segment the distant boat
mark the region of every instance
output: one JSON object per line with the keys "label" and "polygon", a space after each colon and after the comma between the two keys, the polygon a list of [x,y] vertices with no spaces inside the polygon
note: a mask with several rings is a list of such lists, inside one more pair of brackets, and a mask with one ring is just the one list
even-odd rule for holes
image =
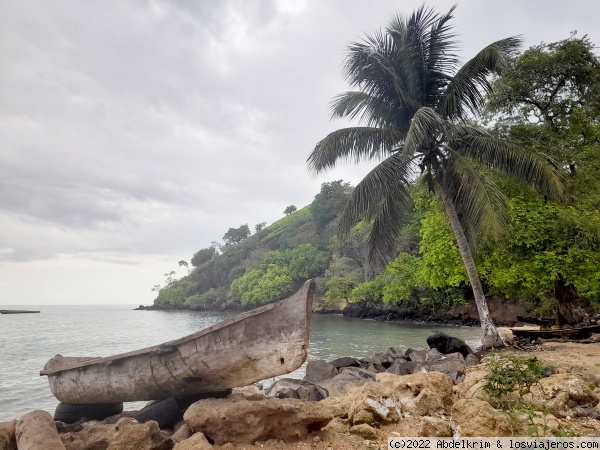
{"label": "distant boat", "polygon": [[91,358],[54,356],[39,374],[48,376],[51,391],[59,401],[72,404],[112,403],[163,399],[169,397],[183,397],[220,391],[250,384],[265,379],[289,373],[299,368],[306,359],[310,328],[310,321],[315,284],[314,280],[308,280],[298,292],[285,300],[263,306],[226,320],[187,336],[159,345],[108,357]]}
{"label": "distant boat", "polygon": [[19,314],[36,313],[40,313],[40,311],[26,310],[0,310],[0,314]]}

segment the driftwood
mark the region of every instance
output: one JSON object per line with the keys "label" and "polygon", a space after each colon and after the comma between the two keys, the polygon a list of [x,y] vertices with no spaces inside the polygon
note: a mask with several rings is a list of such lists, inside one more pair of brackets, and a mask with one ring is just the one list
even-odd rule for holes
{"label": "driftwood", "polygon": [[245,386],[261,380],[285,374],[297,369],[306,360],[310,326],[310,319],[315,282],[309,279],[301,290],[286,300],[261,307],[227,320],[188,336],[156,346],[103,358],[69,358],[58,355],[48,362],[40,374],[48,376],[52,392],[61,402],[73,404],[109,403],[149,400],[158,400],[169,397],[183,397],[229,389],[234,387]]}
{"label": "driftwood", "polygon": [[18,450],[66,450],[64,445],[57,430],[52,416],[46,411],[37,410],[26,414],[16,422],[16,439]]}

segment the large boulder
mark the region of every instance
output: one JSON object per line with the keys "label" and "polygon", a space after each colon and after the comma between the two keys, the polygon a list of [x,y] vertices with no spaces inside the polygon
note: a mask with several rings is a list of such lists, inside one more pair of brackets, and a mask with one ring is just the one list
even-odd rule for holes
{"label": "large boulder", "polygon": [[418,350],[412,349],[408,349],[405,356],[409,357],[409,360],[417,363],[425,363],[434,359],[436,359],[443,355],[441,352],[434,348],[435,349],[422,349]]}
{"label": "large boulder", "polygon": [[465,378],[462,383],[456,386],[456,393],[458,398],[476,398],[483,401],[486,401],[493,405],[496,405],[495,401],[490,396],[483,388],[485,381],[485,377],[488,373],[487,367],[481,365],[465,369]]}
{"label": "large boulder", "polygon": [[330,379],[319,383],[319,386],[327,390],[329,397],[337,397],[345,395],[349,392],[350,388],[362,385],[368,381],[366,378],[357,377],[357,376],[351,373],[341,373]]}
{"label": "large boulder", "polygon": [[461,353],[450,353],[452,354],[437,355],[426,363],[427,370],[441,372],[450,376],[453,380],[454,384],[457,384],[463,381],[465,377],[464,372],[466,368],[465,359]]}
{"label": "large boulder", "polygon": [[340,397],[330,397],[321,403],[331,407],[337,417],[347,417],[351,425],[365,424],[374,425],[397,423],[404,415],[424,416],[447,412],[452,404],[452,381],[447,375],[436,372],[400,376],[388,373],[377,374],[377,382],[368,382],[359,387],[351,388],[346,396]]}
{"label": "large boulder", "polygon": [[338,370],[332,365],[323,360],[313,360],[309,361],[306,367],[306,374],[304,380],[309,382],[316,383],[333,378],[334,376],[338,374]]}
{"label": "large boulder", "polygon": [[450,377],[445,374],[438,372],[421,372],[405,376],[399,376],[388,373],[381,373],[376,376],[377,382],[388,387],[392,388],[396,396],[402,405],[402,411],[411,414],[422,416],[431,416],[441,412],[448,411],[452,404],[453,383]]}
{"label": "large boulder", "polygon": [[233,396],[226,399],[212,399],[202,400],[192,405],[185,413],[184,420],[193,433],[202,432],[206,437],[217,445],[221,445],[228,442],[239,443],[252,443],[259,440],[279,439],[284,440],[306,438],[309,432],[325,426],[333,417],[333,411],[321,402],[305,402],[294,399],[282,399],[268,398],[264,400],[249,400]]}
{"label": "large boulder", "polygon": [[394,362],[386,371],[386,372],[398,375],[408,375],[414,373],[417,367],[417,363],[398,358]]}
{"label": "large boulder", "polygon": [[0,423],[0,450],[17,450],[15,431],[16,421]]}
{"label": "large boulder", "polygon": [[15,428],[16,443],[19,450],[66,450],[64,446],[57,430],[52,416],[47,411],[36,410],[26,414],[17,421]]}
{"label": "large boulder", "polygon": [[363,368],[355,367],[345,367],[340,370],[340,374],[349,374],[355,377],[360,379],[371,380],[375,381],[375,373]]}
{"label": "large boulder", "polygon": [[575,415],[571,409],[581,406],[586,407],[597,404],[600,400],[600,396],[593,391],[585,381],[572,373],[558,373],[542,379],[537,383],[531,386],[531,393],[519,397],[517,392],[513,392],[506,395],[501,399],[493,397],[484,390],[485,380],[488,371],[483,365],[466,369],[466,378],[456,389],[457,397],[462,398],[475,398],[487,402],[496,407],[500,407],[500,401],[511,403],[519,403],[548,411],[553,414],[559,416]]}
{"label": "large boulder", "polygon": [[266,390],[265,394],[270,397],[281,398],[292,398],[307,401],[318,401],[322,400],[328,396],[328,392],[325,388],[310,382],[288,378],[284,378],[277,381]]}
{"label": "large boulder", "polygon": [[465,359],[469,354],[474,354],[474,352],[466,343],[466,342],[458,338],[450,336],[442,332],[435,332],[428,337],[426,341],[430,348],[436,348],[441,354],[461,353]]}
{"label": "large boulder", "polygon": [[488,402],[473,398],[474,399],[460,399],[452,406],[452,420],[455,426],[455,432],[461,437],[500,437],[513,435],[513,429],[508,413],[494,409]]}
{"label": "large boulder", "polygon": [[580,406],[592,406],[597,404],[600,400],[600,395],[593,391],[585,381],[575,375],[568,373],[559,373],[540,380],[539,385],[535,385],[532,389],[532,394],[528,396],[527,401],[534,406],[543,407],[554,414],[563,416],[572,415],[571,409]]}
{"label": "large boulder", "polygon": [[358,359],[350,357],[342,357],[333,360],[328,363],[335,367],[335,368],[339,370],[343,367],[358,367],[360,366],[360,362]]}
{"label": "large boulder", "polygon": [[131,418],[122,418],[115,424],[107,424],[96,422],[85,423],[82,431],[60,435],[67,450],[94,450],[98,449],[115,450],[170,450],[173,446],[173,442],[167,432],[161,431],[155,421],[149,421],[145,423],[139,423]]}
{"label": "large boulder", "polygon": [[431,437],[453,437],[453,431],[450,422],[447,418],[426,416],[421,419],[416,430],[416,436]]}
{"label": "large boulder", "polygon": [[190,437],[180,442],[175,446],[173,450],[210,450],[214,447],[210,443],[202,433],[195,433]]}

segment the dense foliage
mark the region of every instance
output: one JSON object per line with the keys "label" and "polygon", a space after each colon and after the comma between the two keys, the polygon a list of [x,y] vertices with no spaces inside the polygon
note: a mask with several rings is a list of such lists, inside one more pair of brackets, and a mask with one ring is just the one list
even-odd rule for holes
{"label": "dense foliage", "polygon": [[[474,168],[499,188],[508,208],[506,229],[494,238],[476,227],[469,237],[478,271],[486,295],[519,300],[524,308],[547,317],[552,316],[565,323],[582,320],[584,308],[600,308],[600,132],[600,66],[589,39],[572,37],[561,42],[536,46],[507,60],[507,69],[492,81],[493,93],[486,97],[487,118],[491,121],[484,133],[516,142],[526,151],[546,153],[565,175],[569,196],[566,200],[552,200],[508,177],[475,163]],[[433,309],[466,304],[473,301],[470,285],[443,202],[430,194],[430,186],[416,175],[408,180],[407,192],[414,201],[403,210],[401,221],[388,230],[393,236],[392,260],[385,265],[369,257],[370,236],[378,222],[367,218],[338,233],[345,206],[357,191],[341,180],[324,183],[311,204],[298,210],[288,207],[282,219],[268,226],[264,223],[256,224],[252,235],[248,225],[229,229],[223,237],[224,245],[215,243],[194,253],[189,265],[179,264],[187,273],[178,281],[170,271],[163,286],[154,286],[158,293],[156,304],[210,308],[227,304],[256,305],[280,299],[297,289],[306,278],[317,278],[318,292],[330,304],[345,302],[402,303],[412,307]]]}

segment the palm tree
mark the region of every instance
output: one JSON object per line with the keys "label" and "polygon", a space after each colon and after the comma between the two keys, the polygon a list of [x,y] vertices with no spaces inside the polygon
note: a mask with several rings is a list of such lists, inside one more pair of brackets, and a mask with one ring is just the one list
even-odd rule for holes
{"label": "palm tree", "polygon": [[408,187],[418,180],[426,184],[430,191],[441,198],[468,274],[481,322],[484,348],[503,344],[491,318],[471,250],[476,232],[480,230],[497,234],[509,220],[506,198],[481,168],[495,169],[532,184],[547,196],[562,196],[563,186],[559,170],[547,158],[524,150],[508,141],[497,139],[484,129],[468,122],[482,110],[486,95],[491,89],[489,76],[501,72],[510,53],[516,50],[521,41],[517,36],[491,43],[461,67],[455,52],[457,45],[450,21],[453,16],[454,7],[446,14],[441,15],[423,6],[410,15],[394,17],[387,28],[350,45],[344,68],[344,76],[354,90],[340,94],[332,100],[332,117],[358,118],[362,126],[341,129],[331,133],[316,145],[308,159],[309,169],[317,173],[332,167],[341,159],[356,161],[375,160],[380,162],[357,186],[342,215],[341,230],[347,232],[358,220],[369,219],[373,224],[369,239],[372,257],[388,259],[393,256],[395,240],[404,216],[412,207]]}

